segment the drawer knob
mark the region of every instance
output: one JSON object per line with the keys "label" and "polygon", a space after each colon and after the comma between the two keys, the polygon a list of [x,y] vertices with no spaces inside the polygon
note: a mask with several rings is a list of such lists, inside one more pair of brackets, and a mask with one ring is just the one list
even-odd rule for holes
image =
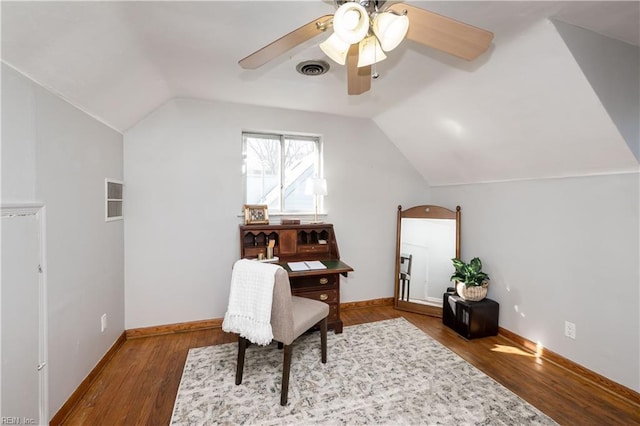
{"label": "drawer knob", "polygon": [[328,282],[328,278],[320,278],[319,283],[323,285],[327,284]]}
{"label": "drawer knob", "polygon": [[321,294],[320,296],[320,300],[324,301],[328,299],[330,297],[326,294]]}

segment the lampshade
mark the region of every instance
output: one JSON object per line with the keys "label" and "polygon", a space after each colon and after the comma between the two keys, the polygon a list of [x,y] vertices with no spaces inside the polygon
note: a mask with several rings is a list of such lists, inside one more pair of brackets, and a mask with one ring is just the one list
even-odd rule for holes
{"label": "lampshade", "polygon": [[331,59],[341,65],[345,65],[347,55],[350,45],[349,43],[343,41],[338,35],[334,33],[326,40],[322,43],[320,45],[321,50]]}
{"label": "lampshade", "polygon": [[363,6],[355,2],[347,2],[340,6],[335,12],[333,21],[334,33],[338,35],[343,41],[349,44],[354,44],[359,42],[367,35],[369,28],[369,17],[367,12]]}
{"label": "lampshade", "polygon": [[362,40],[359,44],[359,55],[357,67],[361,67],[368,66],[386,59],[386,56],[381,48],[379,43],[375,36],[370,36]]}
{"label": "lampshade", "polygon": [[326,179],[322,178],[309,178],[306,183],[305,194],[315,195],[322,196],[327,195],[327,184]]}
{"label": "lampshade", "polygon": [[409,18],[405,15],[399,15],[389,12],[384,12],[376,15],[373,20],[373,31],[380,41],[382,50],[389,52],[399,45],[406,35],[409,27]]}

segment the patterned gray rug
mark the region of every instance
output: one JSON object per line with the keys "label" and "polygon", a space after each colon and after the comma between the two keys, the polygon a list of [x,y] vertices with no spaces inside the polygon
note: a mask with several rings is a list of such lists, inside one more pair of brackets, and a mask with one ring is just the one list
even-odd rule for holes
{"label": "patterned gray rug", "polygon": [[190,349],[175,403],[171,425],[249,424],[274,425],[286,424],[369,425],[555,425],[551,419],[402,318],[389,320],[348,327],[340,335],[328,334],[328,363],[320,363],[319,333],[306,334],[297,340],[293,352],[288,405],[283,407],[279,405],[282,353],[274,343],[267,347],[249,346],[246,355],[243,384],[235,386],[237,343]]}

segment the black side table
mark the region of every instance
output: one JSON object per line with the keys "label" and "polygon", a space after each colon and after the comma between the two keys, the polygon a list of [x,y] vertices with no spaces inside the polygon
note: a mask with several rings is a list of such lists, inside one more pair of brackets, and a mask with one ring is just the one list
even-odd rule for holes
{"label": "black side table", "polygon": [[443,295],[443,324],[453,329],[462,336],[468,339],[498,335],[498,330],[499,305],[496,301],[486,298],[481,301],[467,301],[462,299],[454,293],[448,292]]}

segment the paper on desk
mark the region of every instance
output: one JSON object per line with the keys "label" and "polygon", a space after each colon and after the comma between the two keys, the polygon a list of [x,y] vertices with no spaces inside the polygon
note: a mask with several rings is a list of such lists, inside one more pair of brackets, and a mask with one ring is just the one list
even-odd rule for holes
{"label": "paper on desk", "polygon": [[322,269],[326,269],[326,266],[319,261],[302,261],[298,262],[288,262],[288,265],[292,272],[302,271],[307,270]]}
{"label": "paper on desk", "polygon": [[303,263],[306,263],[310,270],[311,269],[326,269],[326,266],[322,263],[319,261],[307,261]]}
{"label": "paper on desk", "polygon": [[309,269],[305,262],[288,262],[288,265],[292,272],[307,270]]}

